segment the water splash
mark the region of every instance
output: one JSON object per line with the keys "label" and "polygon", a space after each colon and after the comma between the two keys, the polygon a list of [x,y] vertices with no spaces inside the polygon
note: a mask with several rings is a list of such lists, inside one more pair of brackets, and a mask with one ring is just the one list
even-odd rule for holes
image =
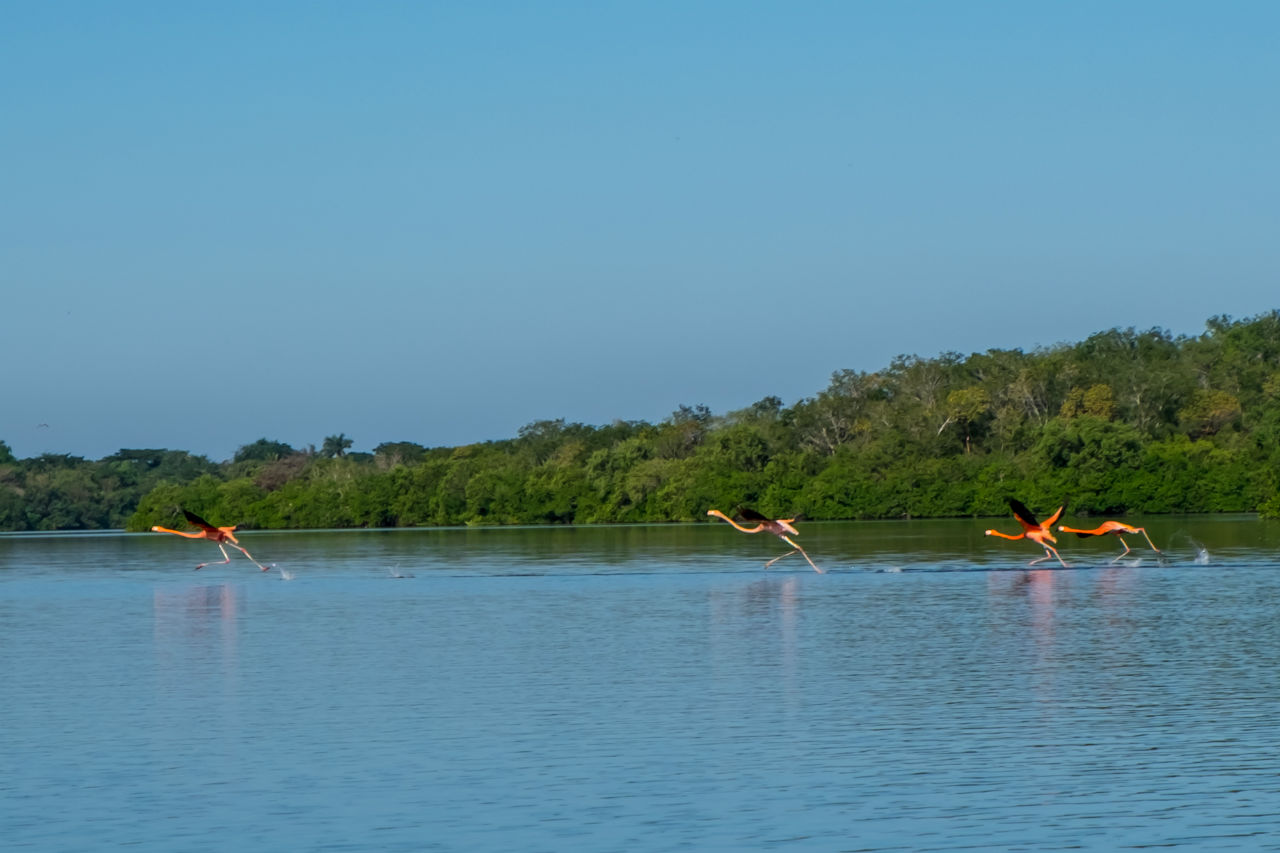
{"label": "water splash", "polygon": [[[1170,540],[1170,548],[1174,547],[1175,542],[1186,541],[1195,553],[1193,562],[1198,565],[1208,565],[1211,561],[1211,556],[1206,546],[1183,530],[1178,530]],[[1166,564],[1167,554],[1162,552],[1160,556],[1162,565]]]}
{"label": "water splash", "polygon": [[398,579],[411,578],[415,576],[411,573],[402,573],[399,571],[398,564],[397,565],[387,568],[391,578]]}
{"label": "water splash", "polygon": [[279,569],[280,575],[282,580],[289,581],[293,580],[295,577],[295,573],[283,568],[276,567]]}

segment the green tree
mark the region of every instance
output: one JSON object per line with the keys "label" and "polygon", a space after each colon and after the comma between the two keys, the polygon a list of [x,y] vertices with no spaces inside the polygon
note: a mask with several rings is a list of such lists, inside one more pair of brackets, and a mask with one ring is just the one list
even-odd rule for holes
{"label": "green tree", "polygon": [[952,422],[958,424],[964,436],[964,453],[971,453],[971,435],[976,426],[984,422],[992,411],[991,396],[982,387],[971,387],[952,391],[947,395],[946,406],[947,418],[939,432]]}
{"label": "green tree", "polygon": [[1242,409],[1239,400],[1230,394],[1219,390],[1202,389],[1194,392],[1188,404],[1178,412],[1178,419],[1189,434],[1201,436],[1212,436],[1241,417]]}
{"label": "green tree", "polygon": [[1060,408],[1060,416],[1068,418],[1084,415],[1109,420],[1116,416],[1116,405],[1111,387],[1105,383],[1097,383],[1086,389],[1075,387],[1068,393]]}
{"label": "green tree", "polygon": [[342,433],[335,435],[327,436],[324,440],[321,448],[320,455],[326,458],[342,458],[354,442]]}
{"label": "green tree", "polygon": [[273,461],[293,455],[296,451],[289,445],[285,443],[262,438],[252,443],[241,446],[233,456],[233,462]]}
{"label": "green tree", "polygon": [[1250,319],[1212,318],[1200,337],[1175,337],[1161,330],[1112,329],[1078,343],[1034,350],[989,350],[971,355],[901,356],[879,372],[835,371],[827,388],[788,407],[775,396],[717,417],[706,406],[681,406],[660,424],[626,420],[595,427],[556,419],[532,422],[510,440],[428,449],[412,442],[380,443],[372,454],[350,452],[346,435],[329,436],[323,456],[264,439],[241,448],[231,462],[217,463],[178,450],[126,449],[98,461],[56,452],[21,460],[0,442],[0,529],[93,529],[127,524],[130,529],[181,524],[181,509],[262,528],[456,524],[639,522],[705,518],[707,506],[752,505],[768,513],[825,518],[1005,514],[1004,496],[1014,493],[1035,506],[1064,500],[1086,512],[1262,511],[1280,514],[1280,311]]}
{"label": "green tree", "polygon": [[890,391],[881,375],[849,370],[833,372],[829,386],[814,397],[803,401],[795,407],[791,417],[796,444],[827,456],[833,456],[840,447],[847,444],[868,441],[874,432],[873,422],[878,421],[882,427],[887,425],[886,408],[882,405],[889,397]]}
{"label": "green tree", "polygon": [[374,456],[378,465],[384,469],[402,466],[412,466],[418,464],[426,456],[426,449],[421,445],[411,442],[402,441],[400,442],[385,442],[375,447]]}

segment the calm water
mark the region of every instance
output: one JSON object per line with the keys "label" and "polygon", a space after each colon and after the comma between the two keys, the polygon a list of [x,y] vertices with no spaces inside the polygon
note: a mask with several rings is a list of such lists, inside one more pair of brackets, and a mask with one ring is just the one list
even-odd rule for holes
{"label": "calm water", "polygon": [[0,836],[5,850],[637,851],[716,850],[891,851],[1163,847],[1186,850],[1280,850],[1280,526],[1247,518],[1154,520],[1148,527],[1167,560],[1143,550],[1112,566],[1116,540],[1062,540],[1072,570],[1023,571],[1036,546],[983,538],[981,521],[802,525],[802,542],[829,573],[820,577],[794,556],[765,573],[760,564],[785,550],[777,540],[710,526],[245,534],[243,544],[279,569],[263,575],[242,559],[192,572],[216,547],[160,534],[0,538]]}

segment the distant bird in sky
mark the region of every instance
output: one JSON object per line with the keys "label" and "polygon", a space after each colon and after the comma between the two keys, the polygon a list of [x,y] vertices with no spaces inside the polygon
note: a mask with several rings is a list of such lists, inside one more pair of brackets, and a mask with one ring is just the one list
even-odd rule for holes
{"label": "distant bird in sky", "polygon": [[1057,541],[1051,531],[1052,525],[1058,521],[1066,507],[1060,506],[1045,522],[1039,522],[1023,503],[1013,498],[1009,498],[1008,503],[1016,518],[1025,530],[1022,534],[1012,535],[989,529],[985,531],[985,535],[998,537],[1010,540],[1028,539],[1042,546],[1045,550],[1045,556],[1032,561],[1027,565],[1034,565],[1052,558],[1057,558],[1064,567],[1068,567],[1056,550],[1048,543]]}
{"label": "distant bird in sky", "polygon": [[207,539],[217,544],[225,559],[217,563],[209,562],[199,564],[195,567],[196,571],[210,564],[223,564],[231,562],[223,544],[229,544],[241,552],[263,571],[268,571],[270,567],[257,562],[246,549],[239,545],[233,533],[237,526],[215,527],[197,515],[184,509],[183,514],[189,523],[201,529],[197,532],[180,531],[153,525],[151,531],[168,533],[191,539]]}
{"label": "distant bird in sky", "polygon": [[707,515],[719,517],[727,522],[739,531],[750,534],[761,532],[767,532],[776,536],[791,546],[793,550],[771,560],[764,565],[768,568],[781,559],[795,553],[800,553],[817,573],[824,573],[800,546],[790,539],[787,534],[798,535],[798,531],[793,526],[794,519],[770,519],[750,509],[740,507],[735,514],[740,520],[756,526],[750,527],[744,526],[717,509],[708,510]]}
{"label": "distant bird in sky", "polygon": [[1130,553],[1131,550],[1120,534],[1132,535],[1141,533],[1152,549],[1158,554],[1163,554],[1153,543],[1144,528],[1128,525],[1118,521],[1109,520],[1092,529],[1078,529],[1063,525],[1057,527],[1060,532],[1073,533],[1082,538],[1112,534],[1118,539],[1124,548],[1124,552],[1113,559],[1112,564]]}

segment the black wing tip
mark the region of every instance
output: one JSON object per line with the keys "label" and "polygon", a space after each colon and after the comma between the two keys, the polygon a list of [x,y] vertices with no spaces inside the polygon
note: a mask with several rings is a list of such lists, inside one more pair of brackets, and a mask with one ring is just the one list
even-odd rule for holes
{"label": "black wing tip", "polygon": [[197,526],[205,527],[210,526],[204,519],[192,512],[184,508],[182,512],[185,518],[191,523]]}
{"label": "black wing tip", "polygon": [[736,509],[736,514],[739,518],[750,521],[766,521],[771,520],[758,512],[750,508],[739,505]]}
{"label": "black wing tip", "polygon": [[1031,521],[1033,523],[1037,523],[1033,513],[1018,499],[1011,496],[1006,498],[1007,503],[1014,514],[1020,518]]}

